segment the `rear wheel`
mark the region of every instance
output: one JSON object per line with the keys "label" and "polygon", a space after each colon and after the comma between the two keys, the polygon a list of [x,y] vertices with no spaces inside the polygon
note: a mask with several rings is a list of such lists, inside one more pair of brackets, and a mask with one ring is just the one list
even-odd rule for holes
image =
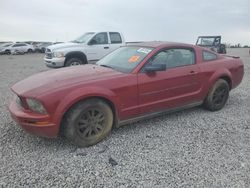
{"label": "rear wheel", "polygon": [[79,58],[70,58],[66,60],[65,66],[74,66],[78,65],[85,64],[85,62]]}
{"label": "rear wheel", "polygon": [[80,102],[74,106],[68,111],[63,119],[62,126],[62,132],[64,136],[76,145],[81,147],[85,147],[93,145],[101,141],[108,135],[111,130],[113,122],[113,114],[111,109],[106,103],[101,100],[97,99],[90,99],[85,101]]}
{"label": "rear wheel", "polygon": [[209,91],[209,92],[204,102],[205,107],[211,111],[216,111],[222,109],[225,105],[228,99],[229,95],[229,85],[226,80],[220,79],[213,85],[213,86]]}

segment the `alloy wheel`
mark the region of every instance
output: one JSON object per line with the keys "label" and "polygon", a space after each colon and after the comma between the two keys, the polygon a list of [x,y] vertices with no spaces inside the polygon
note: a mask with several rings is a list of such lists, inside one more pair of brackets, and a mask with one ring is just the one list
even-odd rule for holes
{"label": "alloy wheel", "polygon": [[90,138],[99,135],[103,130],[105,123],[105,117],[103,113],[99,110],[94,108],[91,108],[81,114],[82,115],[78,118],[77,125],[77,131],[80,136],[84,138]]}
{"label": "alloy wheel", "polygon": [[218,87],[215,91],[213,95],[212,100],[214,104],[214,105],[219,106],[226,102],[228,94],[228,91],[226,87],[220,86],[222,87]]}

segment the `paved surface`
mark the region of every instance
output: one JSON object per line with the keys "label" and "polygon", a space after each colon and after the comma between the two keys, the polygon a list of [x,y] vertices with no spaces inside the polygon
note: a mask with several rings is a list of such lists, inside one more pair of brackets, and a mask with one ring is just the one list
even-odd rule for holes
{"label": "paved surface", "polygon": [[6,106],[12,95],[9,89],[15,82],[37,72],[47,70],[42,61],[43,56],[39,54],[9,56],[5,55],[0,56],[0,187],[111,187],[231,187],[250,187],[250,76],[250,57],[247,49],[230,49],[228,53],[241,56],[245,64],[245,76],[241,85],[230,93],[229,101],[223,110],[213,113],[200,108],[195,108],[128,125],[112,131],[111,135],[102,142],[92,147],[79,149],[62,139],[45,139],[27,134],[13,122],[7,110]]}

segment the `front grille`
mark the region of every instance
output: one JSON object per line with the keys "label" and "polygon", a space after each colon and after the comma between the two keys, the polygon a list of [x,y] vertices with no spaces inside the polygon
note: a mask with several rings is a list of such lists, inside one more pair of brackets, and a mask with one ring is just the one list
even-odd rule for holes
{"label": "front grille", "polygon": [[52,59],[52,51],[48,48],[46,48],[45,53],[45,58],[50,59]]}
{"label": "front grille", "polygon": [[52,51],[48,48],[46,48],[46,52],[50,52]]}
{"label": "front grille", "polygon": [[46,52],[45,57],[48,59],[52,59],[52,53],[50,52],[51,53]]}

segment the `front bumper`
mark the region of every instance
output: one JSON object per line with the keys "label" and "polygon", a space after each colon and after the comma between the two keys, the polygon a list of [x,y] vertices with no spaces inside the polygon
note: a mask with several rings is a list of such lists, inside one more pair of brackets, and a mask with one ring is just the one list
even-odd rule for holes
{"label": "front bumper", "polygon": [[44,60],[44,64],[45,62],[46,66],[53,68],[57,68],[65,66],[64,65],[65,57],[59,58],[55,58],[49,59],[45,57]]}
{"label": "front bumper", "polygon": [[14,100],[10,103],[9,108],[9,110],[12,117],[25,131],[31,134],[32,134],[43,137],[54,138],[58,136],[59,130],[58,126],[56,126],[56,124],[51,122],[49,115],[40,114],[34,113],[28,110],[23,109],[17,105],[16,100]]}

